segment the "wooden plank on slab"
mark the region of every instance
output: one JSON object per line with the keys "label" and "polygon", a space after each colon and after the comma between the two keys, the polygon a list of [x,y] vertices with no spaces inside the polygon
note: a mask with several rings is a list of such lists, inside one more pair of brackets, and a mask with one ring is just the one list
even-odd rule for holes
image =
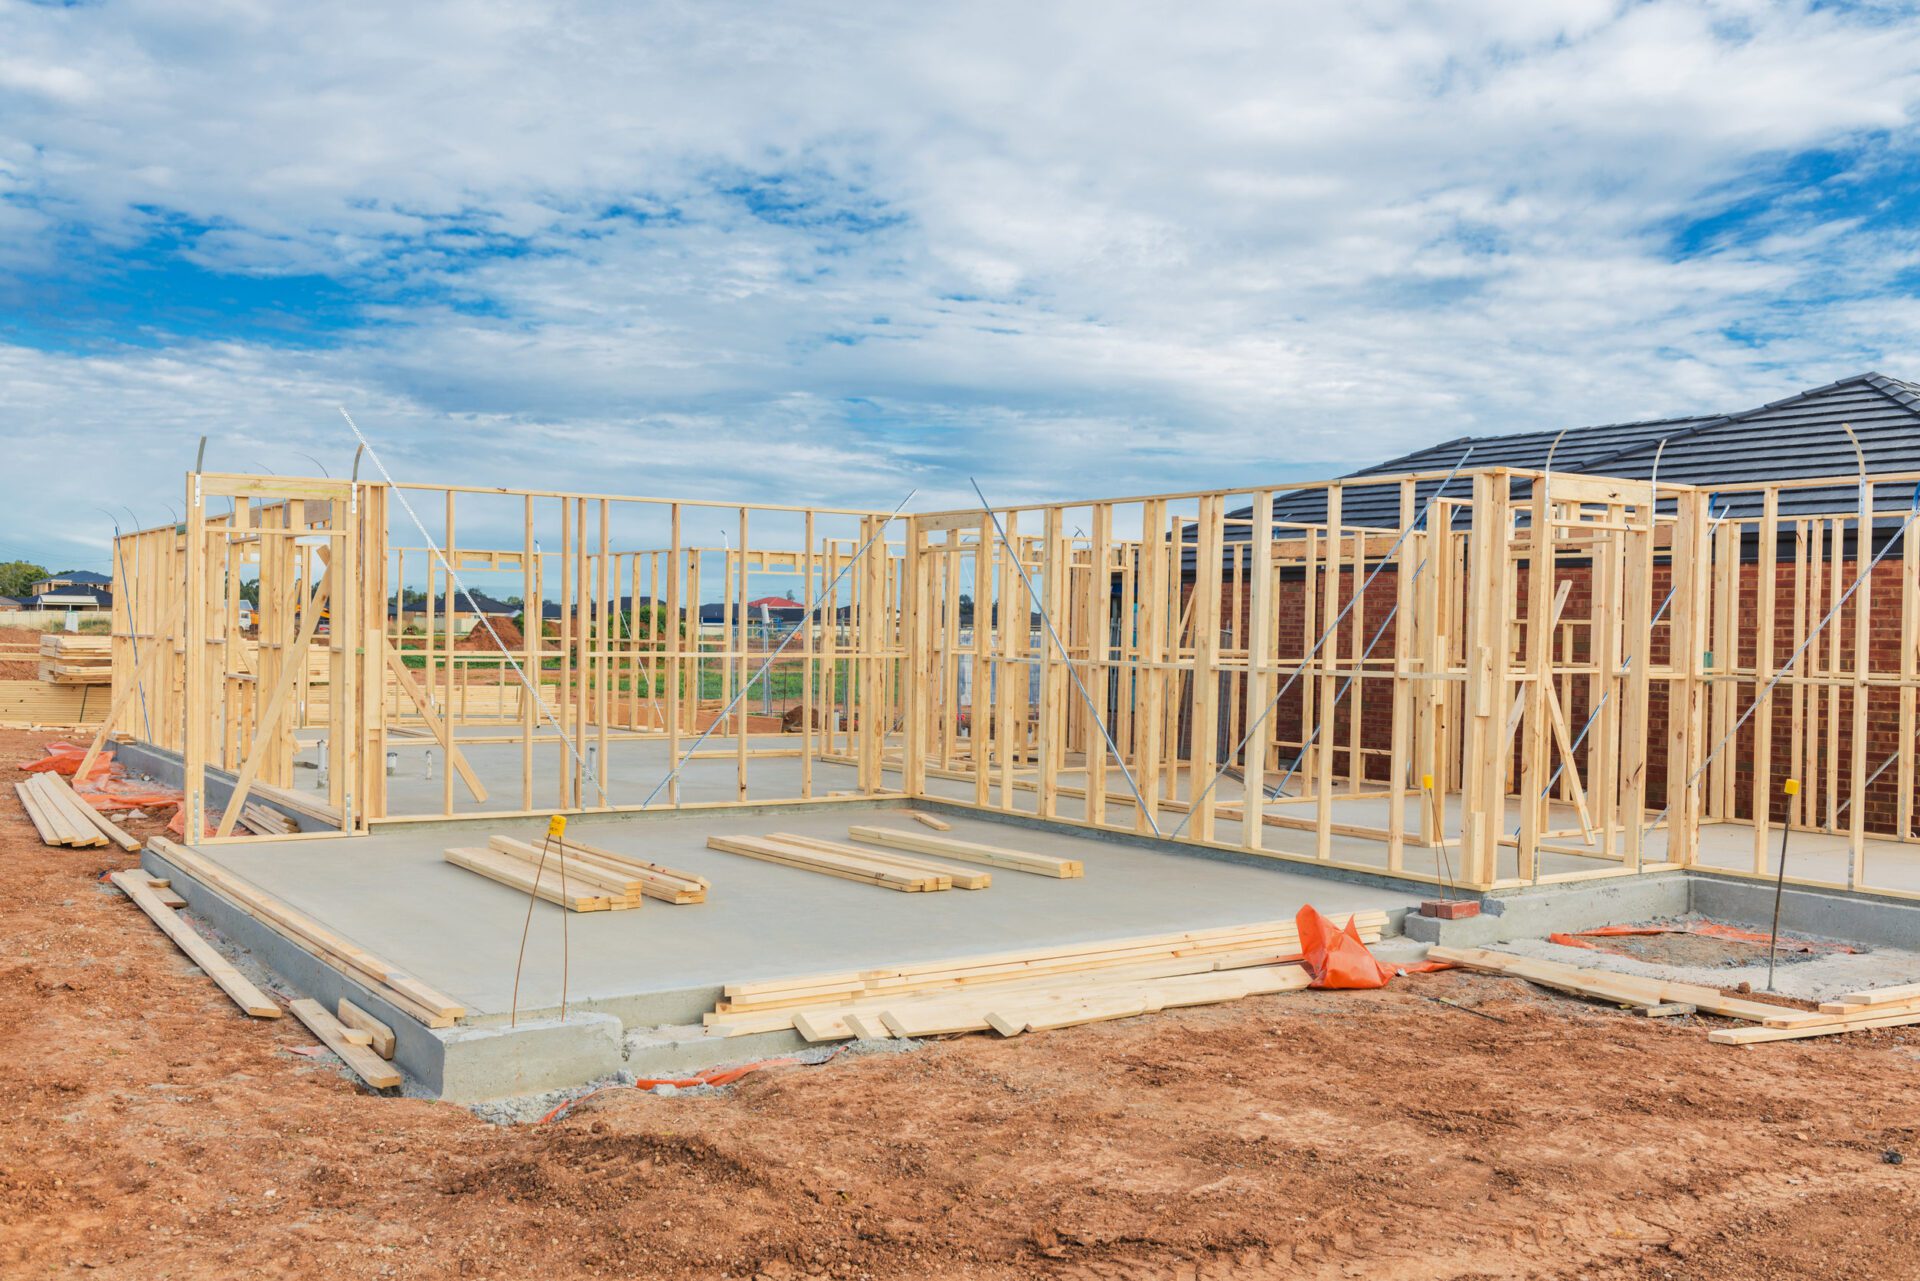
{"label": "wooden plank on slab", "polygon": [[935,831],[946,832],[951,830],[951,824],[932,815],[917,811],[911,813],[910,817],[915,821]]}
{"label": "wooden plank on slab", "polygon": [[456,847],[443,850],[443,860],[501,884],[575,912],[608,911],[613,905],[605,892],[588,892],[592,887],[581,885],[577,892],[570,884],[563,892],[558,868],[550,868],[541,874],[511,856],[478,847]]}
{"label": "wooden plank on slab", "polygon": [[325,1045],[370,1086],[376,1089],[396,1089],[402,1082],[401,1074],[367,1046],[353,1043],[347,1030],[315,1000],[300,998],[290,1003],[290,1008],[297,1018]]}
{"label": "wooden plank on slab", "polygon": [[140,871],[124,870],[111,873],[111,881],[151,918],[158,927],[248,1015],[260,1018],[280,1018],[282,1013],[279,1007],[231,964],[205,939],[162,902]]}
{"label": "wooden plank on slab", "polygon": [[570,837],[563,842],[568,851],[593,858],[612,868],[635,871],[646,883],[647,896],[678,904],[702,903],[711,885],[704,877],[575,840]]}
{"label": "wooden plank on slab", "polygon": [[854,840],[885,847],[942,856],[964,862],[978,863],[1018,871],[1066,879],[1084,876],[1084,867],[1080,860],[1045,855],[891,828],[863,825],[849,827],[849,834]]}
{"label": "wooden plank on slab", "polygon": [[716,836],[707,838],[708,848],[809,871],[905,892],[937,891],[951,887],[943,878],[911,875],[876,865],[857,864],[825,853],[756,837]]}
{"label": "wooden plank on slab", "polygon": [[955,889],[982,890],[991,887],[991,874],[905,855],[864,850],[844,844],[806,836],[787,833],[771,833],[768,839],[801,846],[854,859],[860,862],[893,868],[912,874],[923,874],[946,878]]}
{"label": "wooden plank on slab", "polygon": [[163,859],[215,892],[222,895],[285,938],[360,981],[403,1012],[432,1028],[448,1027],[466,1014],[465,1006],[355,944],[272,895],[185,846],[166,837],[155,836],[148,843]]}

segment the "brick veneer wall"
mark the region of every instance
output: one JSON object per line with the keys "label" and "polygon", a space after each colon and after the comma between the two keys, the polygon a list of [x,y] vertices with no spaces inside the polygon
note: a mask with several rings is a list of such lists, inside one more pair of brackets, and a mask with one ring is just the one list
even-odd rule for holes
{"label": "brick veneer wall", "polygon": [[[1803,760],[1801,776],[1813,775],[1816,824],[1829,817],[1829,796],[1844,803],[1851,787],[1853,689],[1819,692],[1819,758]],[[1896,676],[1900,669],[1902,567],[1896,554],[1881,561],[1872,574],[1869,647],[1871,672]],[[1350,657],[1356,627],[1364,647],[1379,633],[1374,659],[1393,655],[1398,618],[1389,618],[1398,592],[1392,567],[1380,572],[1326,648],[1337,647],[1343,663]],[[1326,627],[1323,578],[1316,581],[1314,635],[1307,635],[1303,576],[1283,576],[1279,588],[1279,651],[1300,656]],[[1871,774],[1900,749],[1898,689],[1868,690],[1866,773]],[[1650,691],[1647,747],[1649,804],[1656,810],[1665,804],[1667,780],[1668,686],[1657,678]],[[1785,820],[1787,801],[1778,788],[1792,764],[1792,685],[1784,680],[1774,691],[1772,733],[1773,820]],[[1392,712],[1389,683],[1383,678],[1360,681],[1362,745],[1383,754],[1391,746]],[[1773,663],[1784,664],[1802,638],[1795,634],[1793,562],[1789,558],[1776,565]],[[1741,665],[1754,663],[1760,564],[1742,564],[1735,616]],[[1752,718],[1722,751],[1735,773],[1733,818],[1750,816],[1755,722]],[[1864,808],[1869,832],[1892,833],[1898,821],[1898,763],[1866,787]],[[1851,668],[1854,634],[1852,601],[1795,666],[1796,675],[1825,662],[1835,631],[1839,635],[1842,671]],[[1581,621],[1591,614],[1591,572],[1586,566],[1559,566],[1554,584],[1573,583],[1562,618]],[[1301,681],[1282,698],[1269,724],[1276,738],[1297,740],[1301,734]],[[1230,580],[1222,587],[1223,623],[1245,636],[1250,602],[1245,584],[1237,601]],[[1575,677],[1565,708],[1571,730],[1577,736],[1589,715],[1585,678]],[[1808,627],[1832,606],[1831,563],[1820,565],[1818,604],[1808,608]],[[1653,635],[1651,662],[1659,667],[1669,660],[1671,609]],[[1754,680],[1744,680],[1730,687],[1733,718],[1745,710],[1758,692]],[[1339,707],[1337,767],[1344,772],[1351,711],[1346,700]],[[1837,791],[1828,789],[1829,740],[1825,726],[1837,717]],[[1655,566],[1651,598],[1656,609],[1671,585],[1668,566]],[[1384,782],[1390,765],[1385,754],[1366,756],[1366,777]],[[1355,589],[1351,570],[1340,573],[1336,611]],[[1575,627],[1574,662],[1588,661],[1586,629]],[[1859,571],[1856,562],[1847,559],[1840,566],[1841,592]],[[1708,716],[1704,750],[1710,750],[1722,733]],[[1298,747],[1282,747],[1277,756],[1282,770],[1293,760]],[[1236,680],[1231,697],[1244,703],[1244,688]],[[1527,586],[1522,574],[1518,595],[1524,612]],[[1842,811],[1838,828],[1844,829],[1851,816]],[[1584,771],[1587,746],[1578,752]]]}

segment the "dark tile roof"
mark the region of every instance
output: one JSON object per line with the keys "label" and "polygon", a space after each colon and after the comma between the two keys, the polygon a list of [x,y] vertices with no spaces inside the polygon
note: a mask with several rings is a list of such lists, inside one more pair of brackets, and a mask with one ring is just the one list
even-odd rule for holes
{"label": "dark tile roof", "polygon": [[112,582],[110,576],[91,571],[67,571],[50,575],[39,581],[50,582],[67,583],[84,586],[109,586]]}
{"label": "dark tile roof", "polygon": [[75,586],[58,588],[50,592],[30,596],[23,601],[24,608],[31,610],[57,610],[71,607],[83,601],[91,601],[93,605],[102,608],[110,608],[112,604],[112,594],[99,588]]}
{"label": "dark tile roof", "polygon": [[[1706,487],[1857,474],[1859,461],[1842,425],[1852,427],[1871,475],[1920,470],[1920,385],[1869,372],[1738,413],[1451,440],[1351,473],[1351,479],[1450,470],[1465,456],[1462,474],[1448,485],[1447,497],[1469,497],[1467,472],[1497,466],[1544,469],[1552,455],[1553,470],[1634,479],[1658,479]],[[1398,483],[1343,485],[1342,524],[1396,530],[1399,525]],[[1857,490],[1850,484],[1782,492],[1780,509],[1782,516],[1849,509],[1857,503]],[[1276,494],[1275,520],[1320,523],[1327,517],[1324,490]],[[1876,508],[1905,512],[1915,498],[1909,487],[1887,485],[1875,490]],[[1731,515],[1758,514],[1759,495],[1734,495],[1725,501]],[[1416,485],[1416,503],[1423,507],[1443,482],[1438,478]],[[1246,540],[1250,529],[1228,527],[1228,539]],[[1229,515],[1245,520],[1252,510],[1244,506]]]}

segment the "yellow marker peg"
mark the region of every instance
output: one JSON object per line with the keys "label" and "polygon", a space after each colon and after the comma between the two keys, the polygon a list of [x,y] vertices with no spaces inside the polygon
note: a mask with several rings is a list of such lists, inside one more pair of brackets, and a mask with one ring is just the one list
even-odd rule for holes
{"label": "yellow marker peg", "polygon": [[1434,786],[1434,780],[1432,774],[1423,774],[1422,779],[1422,785],[1425,790],[1431,791]]}
{"label": "yellow marker peg", "polygon": [[568,819],[563,815],[554,815],[550,818],[546,836],[550,839],[564,839]]}
{"label": "yellow marker peg", "polygon": [[1784,782],[1784,794],[1790,797],[1798,794],[1799,790],[1799,780],[1790,778]]}

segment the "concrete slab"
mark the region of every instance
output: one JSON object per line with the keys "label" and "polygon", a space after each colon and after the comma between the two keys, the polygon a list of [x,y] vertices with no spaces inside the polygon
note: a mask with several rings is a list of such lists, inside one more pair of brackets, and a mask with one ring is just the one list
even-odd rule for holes
{"label": "concrete slab", "polygon": [[[570,1003],[641,1025],[694,1021],[726,983],[1288,917],[1309,901],[1329,912],[1408,907],[1414,891],[1333,880],[1279,867],[1254,867],[1063,832],[1020,830],[985,818],[955,818],[952,836],[1083,859],[1087,876],[1069,881],[994,869],[990,890],[907,894],[706,849],[707,835],[791,832],[845,841],[849,822],[876,821],[920,829],[902,814],[887,818],[862,805],[751,812],[576,817],[571,830],[586,841],[703,875],[714,885],[705,904],[674,906],[650,900],[638,911],[577,914],[536,903],[519,984],[518,1009],[543,1016],[558,1008],[564,958]],[[259,841],[204,847],[200,852],[467,1005],[476,1020],[505,1017],[514,1005],[515,968],[528,915],[525,895],[443,861],[445,847],[478,844],[495,833],[538,843],[545,826],[540,819],[477,823],[402,825],[339,841]]]}
{"label": "concrete slab", "polygon": [[[1087,875],[1068,881],[993,868],[989,890],[908,894],[708,850],[707,835],[789,832],[845,841],[849,823],[874,823],[925,833],[898,805],[855,802],[772,809],[579,817],[569,829],[586,841],[704,875],[714,886],[705,904],[676,906],[650,900],[638,911],[576,914],[536,902],[516,993],[516,969],[529,908],[524,895],[443,861],[448,846],[481,844],[495,832],[538,842],[543,821],[456,820],[390,825],[369,836],[331,840],[261,840],[199,847],[200,853],[467,1006],[471,1015],[457,1028],[435,1032],[412,1023],[148,853],[148,866],[173,878],[191,905],[305,991],[329,1003],[345,994],[403,1025],[401,1064],[428,1092],[468,1100],[500,1097],[595,1079],[623,1066],[691,1068],[741,1057],[750,1049],[737,1040],[668,1034],[635,1040],[635,1030],[697,1023],[725,984],[1291,917],[1306,902],[1334,916],[1369,908],[1404,914],[1417,896],[1408,887],[1090,835],[946,811],[954,837],[1079,858]],[[567,1020],[558,1021],[563,968],[567,984]],[[518,1000],[518,1029],[505,1028]]]}

